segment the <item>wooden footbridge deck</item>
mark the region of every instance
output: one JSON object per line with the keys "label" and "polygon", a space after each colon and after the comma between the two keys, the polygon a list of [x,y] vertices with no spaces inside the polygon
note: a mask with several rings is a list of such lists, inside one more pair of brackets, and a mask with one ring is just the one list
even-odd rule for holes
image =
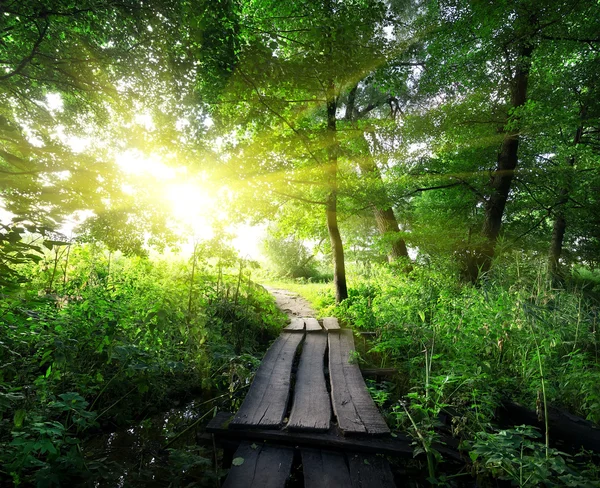
{"label": "wooden footbridge deck", "polygon": [[[395,486],[390,466],[385,458],[377,455],[409,455],[413,452],[406,439],[392,438],[389,429],[370,396],[358,366],[350,357],[354,347],[353,331],[340,328],[335,318],[323,318],[323,326],[314,318],[295,318],[268,350],[240,409],[235,415],[220,413],[209,423],[207,430],[218,438],[240,442],[233,456],[234,462],[223,486],[227,488],[269,488],[284,487],[292,472],[295,478],[303,479],[305,488],[361,487],[386,488]],[[292,370],[297,364],[295,379]]]}

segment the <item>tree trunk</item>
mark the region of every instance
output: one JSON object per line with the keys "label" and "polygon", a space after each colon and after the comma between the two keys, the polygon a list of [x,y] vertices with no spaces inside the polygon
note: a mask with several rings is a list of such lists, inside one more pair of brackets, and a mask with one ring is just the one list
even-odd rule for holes
{"label": "tree trunk", "polygon": [[[381,185],[383,193],[382,198],[384,205],[382,206],[372,205],[372,207],[378,231],[382,235],[393,233],[397,236],[391,243],[391,247],[388,253],[388,262],[392,263],[401,258],[409,258],[406,245],[404,239],[398,236],[400,231],[398,223],[392,208],[389,204],[387,194],[383,186],[383,181],[380,170],[375,162],[369,156],[365,156],[369,159],[358,158],[360,170],[366,176],[377,180]],[[358,85],[356,85],[349,91],[345,115],[344,119],[350,122],[356,122],[358,117],[355,114],[355,104]],[[364,154],[368,155],[370,151],[367,146]],[[370,133],[374,139],[374,134]]]}
{"label": "tree trunk", "polygon": [[[555,218],[550,246],[549,248],[548,265],[550,276],[553,281],[559,278],[559,263],[562,252],[565,233],[567,224],[565,214],[564,205],[568,202],[572,183],[572,177],[571,173],[575,166],[576,159],[575,156],[570,156],[568,163],[568,169],[569,175],[566,179],[566,184],[560,189],[557,210],[555,214]],[[580,143],[583,133],[583,125],[580,125],[576,131],[573,141],[575,147]],[[583,119],[587,110],[583,106],[580,112],[580,118]]]}
{"label": "tree trunk", "polygon": [[327,89],[327,135],[326,139],[327,147],[327,163],[326,174],[329,191],[326,206],[326,213],[327,227],[331,243],[334,269],[334,282],[337,304],[348,297],[346,279],[343,245],[337,222],[337,175],[338,157],[337,122],[336,115],[337,107],[334,82],[330,79]]}
{"label": "tree trunk", "polygon": [[[557,212],[557,213],[555,218],[549,252],[548,264],[550,275],[552,279],[558,278],[559,270],[559,262],[562,251],[564,237],[566,229],[566,220],[562,209]],[[564,190],[564,195],[568,200],[568,192]],[[561,191],[561,196],[563,195],[563,191]]]}
{"label": "tree trunk", "polygon": [[[381,235],[393,234],[395,237],[391,243],[391,247],[388,252],[388,262],[392,263],[400,258],[409,258],[405,241],[399,235],[400,229],[396,218],[392,208],[387,203],[387,195],[384,190],[383,199],[384,205],[380,206],[373,204],[372,207],[378,230]],[[374,161],[367,156],[368,159],[359,158],[359,166],[362,173],[366,176],[378,180],[383,187],[383,180],[379,169]]]}
{"label": "tree trunk", "polygon": [[[490,184],[491,194],[485,205],[485,215],[481,234],[484,239],[484,243],[474,254],[475,263],[471,263],[469,268],[475,271],[470,273],[470,281],[477,281],[481,273],[489,271],[494,254],[496,242],[500,233],[501,225],[513,178],[518,162],[519,128],[506,132],[498,155],[497,166],[491,176]],[[523,106],[527,100],[528,77],[531,64],[531,57],[533,50],[533,44],[524,44],[519,48],[517,64],[511,86],[511,108],[516,109]]]}

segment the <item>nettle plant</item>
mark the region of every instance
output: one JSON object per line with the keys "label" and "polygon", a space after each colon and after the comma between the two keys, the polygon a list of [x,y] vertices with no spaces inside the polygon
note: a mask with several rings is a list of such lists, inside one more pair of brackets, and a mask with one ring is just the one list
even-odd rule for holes
{"label": "nettle plant", "polygon": [[[52,486],[66,480],[88,475],[93,477],[93,473],[103,468],[102,464],[97,462],[86,462],[82,453],[79,435],[88,428],[96,425],[96,413],[88,411],[88,403],[80,394],[73,392],[59,394],[56,399],[48,402],[45,409],[35,409],[28,411],[21,409],[15,411],[13,422],[12,439],[0,457],[15,486],[21,485],[23,475],[35,470],[36,487]],[[54,418],[58,420],[48,420]]]}
{"label": "nettle plant", "polygon": [[521,487],[530,487],[542,485],[548,487],[600,487],[597,470],[591,463],[587,464],[581,463],[575,464],[576,459],[565,453],[553,448],[546,449],[544,443],[540,442],[542,435],[534,427],[523,425],[511,429],[501,430],[492,433],[484,432],[478,433],[474,441],[470,443],[465,443],[464,447],[468,448],[475,472],[480,476],[484,478],[490,474],[499,479],[510,481],[513,485]]}

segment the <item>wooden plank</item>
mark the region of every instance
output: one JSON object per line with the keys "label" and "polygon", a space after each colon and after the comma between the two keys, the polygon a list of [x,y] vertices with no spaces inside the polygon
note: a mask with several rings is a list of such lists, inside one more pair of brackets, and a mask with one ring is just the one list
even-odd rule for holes
{"label": "wooden plank", "polygon": [[[253,444],[244,441],[234,453],[234,461],[222,488],[284,488],[290,473],[294,454],[294,449]],[[244,460],[237,466],[236,461]]]}
{"label": "wooden plank", "polygon": [[309,331],[321,331],[322,329],[317,319],[313,318],[306,318],[304,319],[306,326],[306,330]]}
{"label": "wooden plank", "polygon": [[389,434],[389,429],[369,394],[357,364],[350,362],[350,355],[355,346],[351,330],[340,330],[339,334],[329,334],[329,369],[333,410],[337,417],[338,425],[344,434],[371,434],[376,435]]}
{"label": "wooden plank", "polygon": [[291,323],[283,330],[290,331],[302,331],[304,330],[304,326],[305,324],[304,319],[295,317],[291,319]]}
{"label": "wooden plank", "polygon": [[304,335],[290,332],[283,332],[278,339],[274,342],[265,355],[256,373],[255,377],[240,409],[234,417],[230,425],[234,427],[278,428],[282,425],[288,402],[290,386],[292,365],[295,353]]}
{"label": "wooden plank", "polygon": [[318,449],[302,449],[301,451],[305,488],[346,488],[352,485],[349,471],[343,454],[329,451],[325,451]]}
{"label": "wooden plank", "polygon": [[333,317],[325,317],[327,318],[323,318],[323,325],[325,329],[329,331],[332,330],[339,330],[340,328],[339,323],[337,318]]}
{"label": "wooden plank", "polygon": [[350,454],[348,456],[351,484],[352,488],[395,488],[394,478],[388,461],[384,458],[372,455]]}
{"label": "wooden plank", "polygon": [[[207,433],[215,434],[217,440],[221,438],[239,442],[240,440],[259,441],[257,442],[270,441],[279,444],[295,446],[340,450],[350,450],[356,452],[372,453],[413,458],[413,440],[401,433],[396,433],[396,437],[384,437],[362,436],[347,438],[339,434],[336,429],[332,428],[327,432],[319,433],[301,431],[293,432],[285,430],[249,429],[229,429],[228,426],[233,414],[227,412],[218,412],[215,417],[211,419],[205,429]],[[459,453],[443,444],[436,443],[433,447],[446,458],[461,461],[462,459]],[[442,435],[442,442],[449,443],[453,439]]]}
{"label": "wooden plank", "polygon": [[323,331],[307,334],[303,347],[296,378],[292,409],[287,427],[292,430],[326,431],[330,428],[331,412],[330,397],[327,391],[324,370],[324,359],[327,342],[327,333]]}

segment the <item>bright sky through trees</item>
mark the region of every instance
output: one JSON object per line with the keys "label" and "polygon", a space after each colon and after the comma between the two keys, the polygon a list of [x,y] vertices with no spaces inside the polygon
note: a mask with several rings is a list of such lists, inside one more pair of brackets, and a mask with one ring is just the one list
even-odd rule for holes
{"label": "bright sky through trees", "polygon": [[[209,240],[215,236],[214,226],[220,222],[227,222],[231,221],[223,206],[217,205],[218,200],[228,193],[226,187],[219,189],[202,177],[192,177],[185,166],[168,166],[162,162],[160,156],[153,154],[146,156],[135,150],[129,150],[118,155],[116,159],[119,166],[129,177],[125,190],[134,193],[138,191],[148,191],[157,199],[169,207],[171,214],[171,228],[186,241],[181,247],[184,254],[191,253],[194,240]],[[243,224],[227,226],[226,231],[233,236],[232,243],[242,257],[255,259],[260,257],[259,242],[264,232],[263,227]]]}

